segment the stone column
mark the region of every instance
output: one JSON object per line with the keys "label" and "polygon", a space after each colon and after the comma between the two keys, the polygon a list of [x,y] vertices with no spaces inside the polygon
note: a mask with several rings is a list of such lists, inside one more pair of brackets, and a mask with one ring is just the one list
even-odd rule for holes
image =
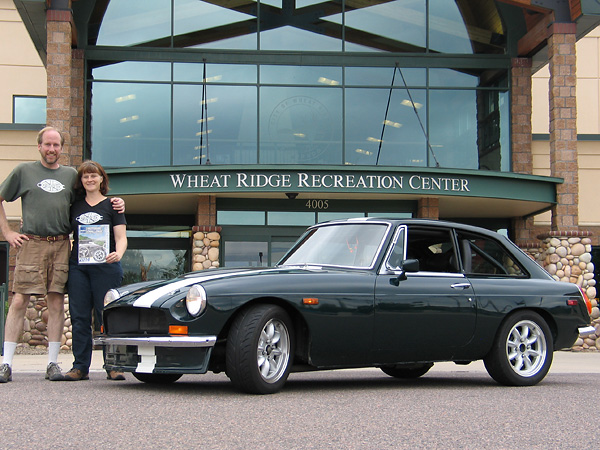
{"label": "stone column", "polygon": [[420,218],[434,219],[435,220],[439,219],[439,199],[432,197],[423,197],[418,200],[418,206],[417,217]]}
{"label": "stone column", "polygon": [[[530,58],[513,58],[511,70],[511,114],[512,172],[523,174],[532,174],[533,170],[532,143],[532,62]],[[535,237],[533,233],[534,226],[533,218],[514,218],[512,224],[514,234],[513,239],[518,245],[536,247],[531,242]]]}
{"label": "stone column", "polygon": [[[71,144],[71,113],[72,59],[72,44],[73,40],[72,15],[71,10],[58,10],[48,9],[46,18],[47,38],[47,125],[55,127],[63,133],[67,144]],[[60,162],[67,165],[71,164],[70,146],[66,144]]]}
{"label": "stone column", "polygon": [[197,271],[220,267],[219,257],[220,255],[221,227],[216,226],[216,198],[213,196],[199,196],[198,200],[196,218],[196,226],[193,227],[193,246],[192,253],[193,257],[192,270]]}
{"label": "stone column", "polygon": [[548,47],[550,78],[549,84],[550,108],[550,156],[551,176],[564,178],[564,183],[557,186],[557,203],[552,210],[552,216],[551,229],[557,231],[578,231],[578,168],[576,111],[576,25],[572,23],[555,23],[551,26]]}

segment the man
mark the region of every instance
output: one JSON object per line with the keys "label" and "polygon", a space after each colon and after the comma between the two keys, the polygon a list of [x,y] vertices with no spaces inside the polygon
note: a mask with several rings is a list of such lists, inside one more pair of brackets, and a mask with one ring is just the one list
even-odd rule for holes
{"label": "man", "polygon": [[[0,384],[12,381],[12,362],[22,327],[30,295],[46,295],[48,310],[48,363],[45,378],[51,381],[59,381],[65,379],[57,362],[64,325],[64,299],[68,270],[70,221],[69,216],[70,206],[74,199],[73,187],[78,174],[74,168],[60,165],[59,158],[63,150],[64,138],[60,132],[52,127],[46,127],[39,132],[37,140],[41,160],[18,165],[0,186],[0,229],[11,246],[18,249],[14,274],[13,290],[14,294],[6,319],[3,362],[0,366]],[[10,230],[4,207],[3,201],[11,202],[19,198],[22,202],[22,232]],[[123,212],[124,206],[122,199],[112,199],[114,208]]]}

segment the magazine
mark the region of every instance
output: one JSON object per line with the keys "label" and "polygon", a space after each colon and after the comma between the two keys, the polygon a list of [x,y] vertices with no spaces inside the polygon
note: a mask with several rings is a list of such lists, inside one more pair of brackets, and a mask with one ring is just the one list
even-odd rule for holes
{"label": "magazine", "polygon": [[109,225],[106,224],[102,225],[79,225],[78,258],[79,264],[97,264],[106,262],[106,258],[109,253],[110,238]]}

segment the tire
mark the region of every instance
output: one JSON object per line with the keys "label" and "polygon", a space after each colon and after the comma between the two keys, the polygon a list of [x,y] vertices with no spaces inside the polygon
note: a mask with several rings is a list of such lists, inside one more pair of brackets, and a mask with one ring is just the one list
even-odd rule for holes
{"label": "tire", "polygon": [[93,252],[93,259],[99,262],[105,260],[106,256],[106,252],[102,249],[98,249]]}
{"label": "tire", "polygon": [[406,365],[404,366],[402,365],[390,367],[390,366],[380,368],[384,373],[392,377],[403,379],[415,379],[420,377],[427,373],[433,365],[433,363],[423,363],[425,364]]}
{"label": "tire", "polygon": [[251,394],[272,394],[281,390],[288,377],[293,359],[293,327],[288,314],[280,307],[273,305],[257,305],[243,311],[235,318],[229,333],[226,349],[226,373],[236,388]]}
{"label": "tire", "polygon": [[540,315],[532,311],[520,311],[511,315],[503,322],[498,331],[492,348],[488,355],[483,360],[487,371],[494,380],[501,384],[509,386],[532,386],[540,382],[547,374],[552,363],[554,349],[550,328]]}
{"label": "tire", "polygon": [[182,374],[165,374],[147,373],[133,372],[133,376],[140,381],[151,384],[171,384],[175,382],[181,378]]}

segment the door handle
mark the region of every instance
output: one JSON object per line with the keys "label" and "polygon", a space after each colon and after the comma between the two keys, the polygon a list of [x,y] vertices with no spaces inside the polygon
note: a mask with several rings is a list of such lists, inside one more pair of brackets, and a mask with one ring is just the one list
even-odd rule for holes
{"label": "door handle", "polygon": [[463,290],[471,287],[470,283],[455,283],[451,285],[451,288],[456,289],[463,289]]}

